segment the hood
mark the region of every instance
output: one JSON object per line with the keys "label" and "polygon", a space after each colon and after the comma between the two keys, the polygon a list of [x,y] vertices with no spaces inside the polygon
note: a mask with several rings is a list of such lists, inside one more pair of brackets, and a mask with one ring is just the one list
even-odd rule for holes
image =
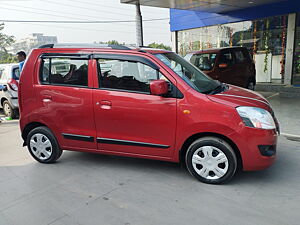
{"label": "hood", "polygon": [[262,95],[256,92],[246,89],[231,85],[230,84],[228,90],[225,91],[217,94],[211,95],[207,95],[207,97],[211,100],[222,104],[231,105],[232,107],[245,106],[251,106],[256,107],[263,108],[269,111],[272,111],[270,104]]}

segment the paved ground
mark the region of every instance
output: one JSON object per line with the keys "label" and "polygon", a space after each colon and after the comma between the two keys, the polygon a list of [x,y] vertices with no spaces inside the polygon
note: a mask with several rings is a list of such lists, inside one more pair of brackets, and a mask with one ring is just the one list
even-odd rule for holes
{"label": "paved ground", "polygon": [[282,132],[296,135],[300,135],[300,98],[281,98],[275,93],[272,94],[268,99],[272,106],[275,112],[275,114],[279,120]]}
{"label": "paved ground", "polygon": [[[300,225],[300,142],[290,141],[283,136],[279,138],[278,151],[278,160],[272,167],[264,171],[256,172],[244,172],[238,175],[228,184],[219,186],[202,184],[189,175],[187,171],[176,164],[138,159],[117,157],[75,152],[64,152],[62,157],[56,164],[44,165],[34,161],[25,148],[21,147],[22,143],[19,132],[18,121],[11,121],[0,124],[0,225],[79,225],[92,225],[99,224],[108,225],[173,224],[250,225]],[[282,132],[292,134],[299,135],[300,119],[300,99],[283,99],[273,93],[263,93],[270,101],[281,124]]]}
{"label": "paved ground", "polygon": [[242,225],[300,225],[300,142],[289,141],[283,137],[279,138],[278,155],[278,160],[272,167],[264,171],[242,173],[237,176],[228,184],[219,186],[202,184],[189,175],[187,171],[172,163],[138,159],[117,157],[75,152],[64,152],[62,157],[56,164],[46,165],[35,162],[30,156],[26,149],[21,147],[21,140],[17,121],[0,124],[0,225],[96,225],[134,225],[181,224]]}

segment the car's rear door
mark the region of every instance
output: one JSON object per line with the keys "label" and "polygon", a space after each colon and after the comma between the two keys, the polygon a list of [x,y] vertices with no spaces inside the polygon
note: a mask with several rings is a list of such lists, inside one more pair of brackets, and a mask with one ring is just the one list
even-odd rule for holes
{"label": "car's rear door", "polygon": [[[234,56],[231,50],[227,49],[221,51],[219,56],[218,59],[218,68],[217,68],[219,76],[219,81],[226,83],[232,84],[236,85],[236,65],[235,61]],[[220,67],[221,64],[226,64],[226,67]]]}
{"label": "car's rear door", "polygon": [[34,89],[38,98],[38,112],[35,113],[39,115],[38,120],[45,123],[54,133],[63,149],[78,150],[96,150],[94,115],[92,101],[92,81],[89,77],[91,72],[90,62],[88,54],[67,53],[51,53],[49,54],[44,54],[39,58],[40,66],[39,71],[40,75],[38,84],[35,85]]}
{"label": "car's rear door", "polygon": [[246,56],[242,48],[238,48],[233,50],[234,55],[236,64],[236,74],[235,79],[236,85],[240,86],[241,87],[246,87],[250,80],[249,80],[251,76],[251,69],[252,64],[250,63],[248,58]]}
{"label": "car's rear door", "polygon": [[103,152],[144,157],[150,156],[153,158],[167,159],[171,157],[174,149],[176,128],[176,98],[170,97],[155,96],[150,94],[149,84],[151,80],[158,79],[157,72],[149,59],[143,57],[123,54],[118,55],[108,54],[96,55],[94,56],[98,69],[95,76],[98,76],[99,86],[93,93],[93,102],[95,109],[95,119],[97,134],[98,149]]}

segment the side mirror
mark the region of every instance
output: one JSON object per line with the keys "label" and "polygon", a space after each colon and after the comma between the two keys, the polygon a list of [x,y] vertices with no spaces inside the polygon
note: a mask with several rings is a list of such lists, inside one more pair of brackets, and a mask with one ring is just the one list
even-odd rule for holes
{"label": "side mirror", "polygon": [[228,67],[228,64],[224,63],[220,63],[222,64],[219,64],[219,68],[223,69]]}
{"label": "side mirror", "polygon": [[155,80],[150,82],[150,91],[152,95],[156,95],[160,96],[164,95],[168,93],[168,86],[166,81],[162,80]]}

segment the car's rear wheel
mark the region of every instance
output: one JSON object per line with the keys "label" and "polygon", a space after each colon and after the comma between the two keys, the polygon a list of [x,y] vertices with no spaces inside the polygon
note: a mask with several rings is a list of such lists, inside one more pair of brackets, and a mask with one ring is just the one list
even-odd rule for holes
{"label": "car's rear wheel", "polygon": [[28,149],[33,158],[39,162],[44,163],[52,163],[54,162],[61,156],[62,152],[55,137],[50,130],[46,127],[42,126],[43,127],[37,127],[30,131],[27,137],[27,143]]}
{"label": "car's rear wheel", "polygon": [[3,111],[6,117],[12,117],[10,118],[16,119],[18,116],[18,111],[17,109],[13,109],[13,108],[9,102],[10,101],[6,100],[3,103]]}
{"label": "car's rear wheel", "polygon": [[213,137],[203,137],[193,142],[188,149],[186,155],[186,164],[189,172],[199,180],[202,182],[212,184],[218,184],[228,182],[232,178],[236,171],[237,167],[237,159],[234,151],[228,143],[223,140],[219,138]]}

